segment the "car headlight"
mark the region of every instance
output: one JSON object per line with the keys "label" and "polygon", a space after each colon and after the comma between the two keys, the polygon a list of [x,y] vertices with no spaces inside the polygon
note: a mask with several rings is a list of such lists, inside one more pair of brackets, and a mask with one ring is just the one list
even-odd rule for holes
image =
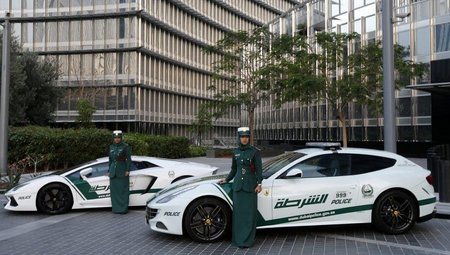
{"label": "car headlight", "polygon": [[169,201],[183,193],[184,193],[197,187],[199,185],[194,185],[196,186],[191,186],[184,189],[178,191],[174,193],[169,195],[162,198],[157,201],[155,202],[159,204],[170,202]]}

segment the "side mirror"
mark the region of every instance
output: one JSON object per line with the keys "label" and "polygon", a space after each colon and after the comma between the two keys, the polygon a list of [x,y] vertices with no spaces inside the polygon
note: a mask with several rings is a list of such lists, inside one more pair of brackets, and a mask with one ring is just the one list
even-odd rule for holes
{"label": "side mirror", "polygon": [[294,169],[290,169],[286,175],[285,178],[299,178],[303,177],[303,172],[302,170],[297,168],[292,168]]}
{"label": "side mirror", "polygon": [[87,176],[91,174],[93,170],[92,168],[87,168],[80,171],[80,176],[81,176],[83,180],[85,180]]}

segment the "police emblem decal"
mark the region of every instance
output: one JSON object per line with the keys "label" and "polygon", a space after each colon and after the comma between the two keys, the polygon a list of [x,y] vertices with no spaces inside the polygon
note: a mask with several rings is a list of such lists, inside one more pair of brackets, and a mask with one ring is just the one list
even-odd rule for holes
{"label": "police emblem decal", "polygon": [[363,196],[367,197],[372,195],[373,193],[373,188],[370,184],[366,184],[362,186],[361,191],[363,195]]}

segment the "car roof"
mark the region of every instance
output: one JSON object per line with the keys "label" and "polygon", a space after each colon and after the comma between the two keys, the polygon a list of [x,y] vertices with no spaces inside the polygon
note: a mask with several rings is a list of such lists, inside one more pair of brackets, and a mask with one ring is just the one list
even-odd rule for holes
{"label": "car roof", "polygon": [[304,148],[294,151],[296,152],[305,154],[309,155],[310,154],[326,154],[334,152],[341,153],[361,154],[377,156],[386,157],[397,159],[407,159],[395,153],[394,153],[386,151],[373,149],[362,148],[350,147],[346,147],[340,148],[336,150],[329,150],[321,148],[310,148],[306,147],[308,148]]}
{"label": "car roof", "polygon": [[[141,156],[131,156],[131,159],[137,161],[146,161],[161,167],[175,167],[181,164],[189,164],[193,166],[201,167],[205,168],[212,167],[211,165],[191,162],[187,162],[179,161],[172,159],[159,158],[155,157]],[[109,158],[110,157],[102,157],[96,159],[96,162],[101,163],[108,162]]]}

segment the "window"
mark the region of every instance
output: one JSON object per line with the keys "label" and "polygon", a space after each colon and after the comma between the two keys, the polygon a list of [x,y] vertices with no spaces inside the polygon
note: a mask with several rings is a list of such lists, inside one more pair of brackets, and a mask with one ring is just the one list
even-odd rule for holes
{"label": "window", "polygon": [[262,167],[263,169],[263,178],[267,178],[269,177],[280,170],[284,167],[295,161],[303,156],[304,156],[304,154],[293,152],[289,152],[291,153],[286,153],[274,158],[264,162]]}
{"label": "window", "polygon": [[377,156],[366,155],[352,154],[351,157],[351,174],[354,175],[367,173],[380,170],[391,167],[396,163],[396,160],[394,159]]}
{"label": "window", "polygon": [[444,24],[440,24],[436,25],[436,38],[435,42],[436,52],[439,52],[450,51],[450,23],[446,23]]}
{"label": "window", "polygon": [[348,175],[349,171],[350,155],[346,154],[329,154],[313,157],[302,162],[298,164],[291,168],[292,169],[297,168],[303,171],[303,178],[324,177],[337,176]]}
{"label": "window", "polygon": [[144,169],[148,168],[159,167],[159,166],[150,162],[144,161],[133,161],[131,167],[131,171]]}
{"label": "window", "polygon": [[431,96],[419,96],[421,97],[417,97],[417,116],[430,116],[431,114]]}
{"label": "window", "polygon": [[421,27],[416,30],[416,55],[420,55],[421,56],[430,54],[430,31],[429,27]]}

